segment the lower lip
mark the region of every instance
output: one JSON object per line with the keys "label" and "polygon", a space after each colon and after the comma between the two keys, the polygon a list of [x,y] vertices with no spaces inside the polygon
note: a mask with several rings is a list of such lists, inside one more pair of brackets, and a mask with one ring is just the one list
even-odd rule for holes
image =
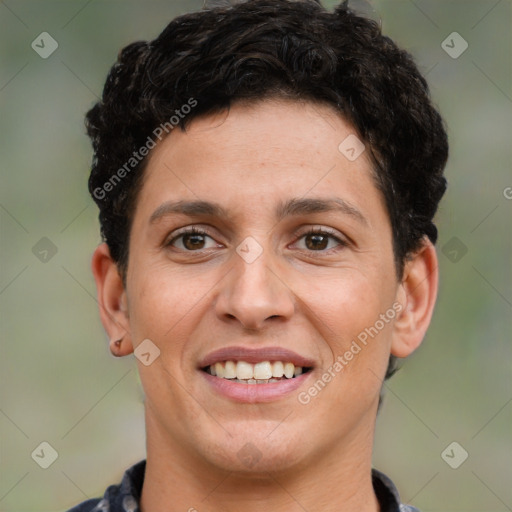
{"label": "lower lip", "polygon": [[216,377],[204,371],[200,370],[200,372],[211,386],[220,394],[239,402],[249,403],[274,401],[282,398],[296,390],[307,380],[312,372],[311,370],[291,379],[283,379],[278,382],[262,384],[245,384],[231,381],[227,379]]}

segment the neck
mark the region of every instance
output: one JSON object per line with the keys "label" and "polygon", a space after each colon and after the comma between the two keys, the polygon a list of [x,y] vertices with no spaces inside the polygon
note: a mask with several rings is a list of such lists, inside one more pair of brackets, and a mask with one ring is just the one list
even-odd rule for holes
{"label": "neck", "polygon": [[222,469],[197,455],[182,443],[173,441],[146,416],[147,440],[147,464],[141,500],[141,512],[217,512],[221,510],[227,512],[260,512],[262,508],[276,512],[304,511],[315,512],[379,512],[380,508],[372,486],[371,473],[371,457],[374,427],[360,428],[351,439],[346,439],[337,446],[332,446],[296,467],[278,471],[250,472],[241,473]]}

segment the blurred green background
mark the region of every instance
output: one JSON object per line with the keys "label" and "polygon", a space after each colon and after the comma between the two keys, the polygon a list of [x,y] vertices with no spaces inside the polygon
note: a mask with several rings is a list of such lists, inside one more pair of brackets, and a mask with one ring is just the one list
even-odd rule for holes
{"label": "blurred green background", "polygon": [[[175,15],[202,8],[203,0],[159,1],[36,1],[8,0],[0,2],[0,146],[2,178],[0,210],[1,233],[0,304],[1,311],[0,510],[12,512],[62,511],[86,498],[100,496],[108,485],[118,481],[126,467],[145,457],[142,394],[133,357],[117,360],[111,356],[97,310],[90,260],[94,247],[100,242],[96,207],[86,192],[91,150],[83,125],[84,114],[99,97],[107,73],[121,48],[136,39],[154,39]],[[512,200],[512,84],[511,3],[507,1],[375,0],[371,5],[353,1],[355,7],[382,21],[383,31],[412,53],[431,85],[432,95],[448,125],[451,153],[446,173],[450,185],[438,215],[441,282],[434,320],[423,345],[387,384],[385,402],[378,419],[374,465],[395,480],[403,499],[425,511],[499,512],[511,510],[512,326],[511,240]],[[58,459],[46,470],[39,467],[30,455],[45,440],[58,451]],[[455,440],[470,456],[458,469],[452,469],[440,455]],[[30,45],[43,32],[48,32],[59,45],[56,51],[44,60]],[[465,40],[469,47],[455,59],[453,55]],[[338,3],[324,1],[329,8]]]}

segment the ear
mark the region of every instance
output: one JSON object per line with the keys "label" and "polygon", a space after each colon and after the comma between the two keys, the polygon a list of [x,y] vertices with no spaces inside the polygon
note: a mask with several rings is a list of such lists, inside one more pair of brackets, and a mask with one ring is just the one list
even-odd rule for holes
{"label": "ear", "polygon": [[133,345],[131,339],[126,294],[123,283],[116,264],[111,257],[107,244],[103,243],[96,248],[93,255],[91,265],[97,289],[97,294],[101,320],[110,340],[109,346],[112,354],[119,357],[133,353]]}
{"label": "ear", "polygon": [[399,358],[405,358],[417,349],[424,337],[431,320],[437,295],[438,283],[438,263],[436,251],[430,240],[425,238],[422,246],[405,264],[403,278],[398,291],[397,298],[403,307],[395,322],[391,347],[391,353]]}

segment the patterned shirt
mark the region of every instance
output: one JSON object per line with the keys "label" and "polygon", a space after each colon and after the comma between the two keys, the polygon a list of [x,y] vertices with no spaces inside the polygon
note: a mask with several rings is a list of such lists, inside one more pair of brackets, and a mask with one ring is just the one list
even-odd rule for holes
{"label": "patterned shirt", "polygon": [[[140,512],[139,506],[145,472],[146,461],[144,460],[136,464],[126,471],[119,485],[113,485],[107,488],[103,498],[91,499],[84,502],[69,510],[68,512]],[[418,509],[410,505],[405,505],[400,503],[400,499],[396,488],[392,481],[385,475],[375,469],[372,469],[372,481],[375,492],[381,508],[380,512],[420,512]]]}

